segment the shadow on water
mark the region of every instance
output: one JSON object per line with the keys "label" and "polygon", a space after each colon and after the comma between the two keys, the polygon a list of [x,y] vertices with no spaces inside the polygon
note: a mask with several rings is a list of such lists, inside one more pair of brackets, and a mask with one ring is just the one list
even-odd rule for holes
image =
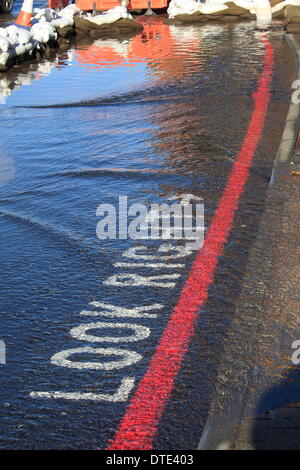
{"label": "shadow on water", "polygon": [[300,450],[300,372],[299,368],[295,368],[286,378],[271,388],[262,396],[257,408],[252,431],[252,444],[255,450]]}

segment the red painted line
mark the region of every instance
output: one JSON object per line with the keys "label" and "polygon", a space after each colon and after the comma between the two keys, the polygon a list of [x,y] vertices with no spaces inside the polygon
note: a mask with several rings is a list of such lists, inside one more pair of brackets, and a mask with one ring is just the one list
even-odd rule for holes
{"label": "red painted line", "polygon": [[240,151],[233,165],[227,185],[214,215],[203,246],[198,252],[177,304],[171,315],[167,326],[152,358],[148,370],[141,380],[121,422],[114,438],[108,446],[108,450],[151,450],[153,439],[156,434],[159,420],[162,415],[164,407],[171,394],[176,376],[180,369],[183,359],[195,330],[196,319],[199,313],[199,309],[204,306],[207,299],[209,286],[214,280],[214,275],[217,264],[233,224],[235,213],[238,207],[239,199],[244,189],[248,177],[251,164],[263,129],[269,102],[273,65],[273,48],[267,39],[262,35],[262,41],[265,48],[263,71],[259,79],[257,91],[253,94],[254,108],[245,138]]}

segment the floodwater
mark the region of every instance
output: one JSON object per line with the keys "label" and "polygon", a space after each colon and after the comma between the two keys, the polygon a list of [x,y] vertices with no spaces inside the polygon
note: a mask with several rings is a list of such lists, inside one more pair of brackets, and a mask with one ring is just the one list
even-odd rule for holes
{"label": "floodwater", "polygon": [[[145,32],[127,40],[100,40],[76,44],[65,51],[52,52],[40,62],[25,63],[0,77],[1,160],[0,175],[1,338],[6,344],[6,365],[1,365],[0,446],[4,449],[104,449],[114,434],[139,381],[144,374],[184,283],[195,254],[174,258],[183,241],[118,239],[101,241],[96,234],[98,205],[110,204],[118,211],[119,196],[128,196],[128,205],[178,202],[185,193],[203,199],[207,227],[223,192],[235,158],[239,151],[249,123],[258,78],[262,72],[264,49],[260,34],[254,31],[251,22],[232,25],[214,24],[181,27],[164,25],[161,18],[141,18]],[[244,198],[239,209],[240,241],[232,240],[229,255],[225,252],[221,260],[217,286],[197,326],[199,335],[194,338],[155,437],[154,447],[158,449],[193,449],[197,446],[215,388],[221,340],[225,338],[243,277],[246,260],[258,224],[289,99],[293,65],[289,49],[278,32],[269,34],[275,57],[269,114],[246,189],[250,202]],[[57,354],[64,350],[102,347],[102,355],[92,355],[88,349],[73,352],[67,365]],[[129,392],[111,400],[124,378],[131,379]],[[147,316],[131,316],[134,307],[149,307]],[[121,363],[123,350],[131,352],[127,364]],[[73,328],[96,322],[89,330]],[[118,349],[104,356],[103,349]],[[156,276],[151,285],[148,276]]]}

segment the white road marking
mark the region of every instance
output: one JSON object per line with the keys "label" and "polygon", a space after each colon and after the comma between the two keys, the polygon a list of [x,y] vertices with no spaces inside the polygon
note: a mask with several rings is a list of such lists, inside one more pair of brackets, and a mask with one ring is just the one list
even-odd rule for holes
{"label": "white road marking", "polygon": [[[82,324],[75,327],[70,330],[70,335],[76,339],[85,341],[90,342],[107,342],[116,343],[125,342],[125,343],[138,341],[146,338],[150,336],[151,332],[150,328],[136,324],[128,323],[116,323],[98,322],[94,322],[96,323]],[[103,329],[101,328],[120,329],[128,329],[133,330],[135,334],[128,336],[98,336],[85,333],[92,329]]]}
{"label": "white road marking", "polygon": [[164,269],[168,268],[169,269],[173,268],[174,269],[181,269],[185,267],[185,265],[183,264],[178,263],[174,264],[158,263],[134,263],[118,262],[113,264],[113,266],[117,267],[126,268],[137,268],[145,267],[153,269]]}
{"label": "white road marking", "polygon": [[[76,369],[110,370],[115,369],[120,369],[138,362],[142,359],[141,355],[133,351],[114,348],[106,348],[81,347],[77,348],[65,350],[55,354],[51,358],[51,363],[58,366]],[[119,356],[124,358],[118,361],[102,362],[90,362],[72,361],[68,360],[68,357],[75,354],[90,354],[106,356]]]}
{"label": "white road marking", "polygon": [[79,400],[101,401],[116,402],[126,402],[133,387],[135,383],[135,378],[129,377],[124,377],[121,382],[120,386],[114,394],[101,393],[79,392],[63,392],[59,391],[39,392],[31,392],[29,395],[33,398],[45,398],[56,399]]}
{"label": "white road marking", "polygon": [[125,274],[113,275],[103,282],[103,285],[124,287],[128,286],[133,287],[133,286],[138,287],[146,286],[153,287],[174,288],[177,282],[164,282],[164,280],[168,281],[174,279],[178,279],[180,276],[180,274],[172,274],[156,276],[142,276],[134,274]]}
{"label": "white road marking", "polygon": [[192,200],[201,201],[203,200],[203,198],[192,194],[180,194],[182,195],[177,195],[170,197],[165,198],[168,200],[177,200],[181,199],[180,204],[184,205],[189,204],[190,204]]}
{"label": "white road marking", "polygon": [[[61,351],[51,356],[51,364],[71,369],[87,369],[108,371],[127,367],[140,361],[144,357],[134,351],[115,348],[96,348],[86,346]],[[77,326],[70,330],[70,334],[77,339],[86,341],[119,343],[139,341],[148,337],[151,333],[151,329],[140,325],[128,323],[110,323],[101,321]],[[185,265],[181,263],[165,264],[166,260],[177,260],[193,253],[184,246],[180,247],[165,243],[160,246],[156,255],[150,254],[151,250],[144,246],[132,247],[123,253],[123,257],[135,260],[159,260],[154,263],[115,263],[114,266],[125,268],[135,268],[146,267],[152,269],[178,268],[182,269]],[[131,377],[124,377],[117,391],[112,395],[106,393],[49,391],[30,392],[30,397],[35,398],[43,398],[119,402],[127,401],[129,394],[135,384],[135,379]],[[163,309],[164,305],[159,303],[146,306],[127,308],[110,304],[103,302],[93,301],[88,304],[99,310],[84,310],[80,311],[80,316],[100,316],[114,318],[157,318],[157,314],[152,311]],[[109,277],[102,283],[111,286],[141,286],[172,288],[177,284],[173,280],[180,278],[180,274],[175,273],[153,276],[141,276],[134,274],[123,273]],[[87,331],[101,328],[127,328],[134,331],[132,335],[120,337],[91,335]],[[71,360],[70,356],[81,354],[103,356],[109,360],[103,361]],[[116,360],[112,357],[117,356]]]}
{"label": "white road marking", "polygon": [[131,308],[127,308],[119,306],[112,305],[104,302],[93,301],[88,304],[96,308],[105,309],[100,311],[90,311],[84,310],[80,312],[80,315],[85,316],[102,316],[114,318],[117,317],[144,318],[157,318],[157,314],[153,313],[147,313],[147,311],[156,310],[160,310],[165,306],[159,303],[146,306],[137,307]]}
{"label": "white road marking", "polygon": [[[185,246],[174,246],[170,244],[162,244],[158,250],[158,255],[151,255],[146,253],[149,252],[149,248],[146,246],[138,246],[132,247],[127,250],[123,253],[123,256],[131,259],[142,260],[161,260],[159,261],[165,260],[176,259],[189,256],[193,251],[187,250]],[[169,255],[161,257],[161,253],[167,253],[170,252],[174,252],[174,254]],[[141,255],[138,253],[142,251]]]}

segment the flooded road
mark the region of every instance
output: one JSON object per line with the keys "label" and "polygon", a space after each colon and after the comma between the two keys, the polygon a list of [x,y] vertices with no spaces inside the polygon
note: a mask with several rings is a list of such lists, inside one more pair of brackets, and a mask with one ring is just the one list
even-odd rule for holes
{"label": "flooded road", "polygon": [[[118,239],[101,241],[95,233],[99,218],[96,213],[100,204],[112,204],[117,210],[120,196],[126,196],[129,204],[169,203],[188,193],[203,200],[205,211],[205,228],[209,228],[246,135],[253,110],[253,94],[257,91],[265,60],[265,45],[251,23],[232,25],[215,24],[183,27],[164,25],[161,18],[148,19],[141,17],[145,32],[128,40],[100,40],[76,44],[67,51],[53,52],[39,63],[27,63],[0,77],[1,155],[0,183],[1,337],[7,347],[7,365],[1,365],[1,449],[105,449],[113,438],[132,397],[147,369],[187,278],[196,253],[185,251],[182,241]],[[215,282],[211,284],[207,304],[201,311],[192,340],[159,421],[153,443],[154,449],[193,449],[197,447],[212,398],[217,388],[216,377],[223,346],[243,279],[248,253],[255,238],[290,96],[290,83],[293,76],[293,63],[290,52],[280,33],[272,33],[269,38],[274,54],[271,92],[267,118],[226,248],[219,258]]]}

